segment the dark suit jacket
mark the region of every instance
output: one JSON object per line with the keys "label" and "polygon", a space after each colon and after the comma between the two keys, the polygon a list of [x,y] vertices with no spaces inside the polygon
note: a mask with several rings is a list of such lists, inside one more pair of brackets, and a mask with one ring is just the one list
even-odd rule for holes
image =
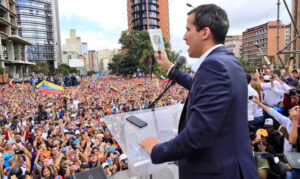
{"label": "dark suit jacket", "polygon": [[181,179],[192,178],[201,178],[208,179],[212,178],[223,179],[236,179],[240,178],[249,179],[253,179],[258,178],[255,161],[252,153],[247,120],[247,106],[248,94],[247,82],[243,68],[233,54],[228,52],[224,46],[215,49],[209,54],[193,77],[180,69],[175,77],[178,83],[190,91],[188,98],[182,113],[179,125],[179,134],[173,139],[167,142],[157,145],[152,149],[151,156],[152,162],[156,164],[171,161],[179,161],[179,174]]}

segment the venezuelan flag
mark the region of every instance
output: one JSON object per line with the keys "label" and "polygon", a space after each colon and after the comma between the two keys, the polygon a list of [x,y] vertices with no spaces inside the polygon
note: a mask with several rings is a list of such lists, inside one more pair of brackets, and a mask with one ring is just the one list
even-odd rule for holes
{"label": "venezuelan flag", "polygon": [[101,88],[105,87],[103,86],[105,85],[101,82],[100,81],[98,87]]}
{"label": "venezuelan flag", "polygon": [[37,89],[42,88],[44,84],[45,80],[44,80],[37,85],[36,86]]}
{"label": "venezuelan flag", "polygon": [[159,91],[160,89],[160,88],[159,84],[158,79],[154,80],[156,81],[156,84]]}
{"label": "venezuelan flag", "polygon": [[167,80],[162,74],[159,80],[159,82],[164,82],[164,83],[168,82],[168,78]]}
{"label": "venezuelan flag", "polygon": [[112,86],[110,88],[110,92],[115,94],[116,93],[119,91],[116,87]]}
{"label": "venezuelan flag", "polygon": [[13,80],[12,78],[9,82],[9,87],[13,87],[14,83],[13,84]]}
{"label": "venezuelan flag", "polygon": [[141,79],[143,78],[136,78],[135,81],[137,83],[143,80]]}
{"label": "venezuelan flag", "polygon": [[3,92],[7,89],[4,88],[2,88],[0,92]]}
{"label": "venezuelan flag", "polygon": [[41,83],[37,85],[37,88],[42,90],[42,93],[51,94],[63,94],[64,89],[63,87],[47,81],[42,81]]}

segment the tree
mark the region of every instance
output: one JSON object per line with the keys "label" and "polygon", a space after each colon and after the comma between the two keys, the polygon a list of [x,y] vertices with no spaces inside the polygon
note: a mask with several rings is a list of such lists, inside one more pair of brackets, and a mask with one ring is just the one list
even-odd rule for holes
{"label": "tree", "polygon": [[[154,54],[148,32],[146,31],[133,31],[128,34],[123,34],[119,40],[122,45],[122,50],[123,52],[119,54],[114,56],[111,63],[109,64],[109,68],[113,74],[121,75],[126,76],[133,73],[137,71],[137,69],[141,69],[145,73],[155,73],[162,74],[167,72],[156,64],[155,63]],[[170,60],[172,61],[176,60],[178,56],[174,55],[177,52],[170,52],[170,43],[165,43],[165,48]]]}
{"label": "tree", "polygon": [[1,65],[0,66],[0,74],[3,74],[4,71]]}
{"label": "tree", "polygon": [[249,61],[240,57],[238,57],[238,61],[242,64],[243,67],[245,72],[247,73],[254,72],[258,64],[257,65],[258,61],[256,60],[257,59],[253,60],[252,64],[251,62],[252,66],[250,66]]}
{"label": "tree", "polygon": [[79,73],[79,69],[78,71],[75,67],[71,67],[69,70],[69,73]]}
{"label": "tree", "polygon": [[63,64],[59,65],[60,66],[56,69],[56,73],[61,73],[65,75],[69,73],[70,69],[70,66],[66,64]]}
{"label": "tree", "polygon": [[72,73],[77,73],[80,71],[76,69],[77,68],[71,67],[70,66],[66,64],[62,64],[56,69],[56,73],[61,73],[67,75],[65,74]]}
{"label": "tree", "polygon": [[41,62],[37,62],[36,65],[33,66],[32,71],[33,72],[38,73],[36,74],[40,73],[47,74],[49,73],[49,65],[47,63]]}
{"label": "tree", "polygon": [[94,70],[91,70],[87,72],[87,75],[90,76],[96,73]]}

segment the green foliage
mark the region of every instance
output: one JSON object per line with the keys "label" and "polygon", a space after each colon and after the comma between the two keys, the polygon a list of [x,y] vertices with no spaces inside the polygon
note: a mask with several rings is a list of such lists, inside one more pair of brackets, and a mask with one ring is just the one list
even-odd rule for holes
{"label": "green foliage", "polygon": [[3,74],[4,71],[1,65],[0,66],[0,74]]}
{"label": "green foliage", "polygon": [[[125,76],[132,74],[138,70],[136,69],[142,69],[145,74],[154,73],[158,75],[167,73],[164,69],[155,63],[154,54],[148,32],[146,31],[133,31],[129,34],[123,34],[119,40],[122,45],[122,50],[127,53],[122,53],[115,55],[108,67],[111,71],[112,74],[120,75]],[[176,60],[179,54],[175,52],[170,52],[170,43],[165,43],[166,51],[170,60],[173,62]]]}
{"label": "green foliage", "polygon": [[256,60],[249,61],[251,62],[251,66],[248,60],[244,59],[243,60],[240,56],[238,59],[239,61],[242,65],[244,69],[244,70],[246,73],[255,72],[256,67],[259,65],[259,61],[255,59]]}
{"label": "green foliage", "polygon": [[79,69],[78,71],[75,67],[71,67],[69,70],[69,73],[79,73]]}
{"label": "green foliage", "polygon": [[65,75],[69,73],[77,73],[80,71],[73,67],[68,66],[70,65],[65,64],[61,64],[56,70],[57,75],[59,73],[65,74]]}
{"label": "green foliage", "polygon": [[87,72],[87,75],[90,76],[96,73],[94,70],[91,70]]}
{"label": "green foliage", "polygon": [[35,64],[32,68],[32,72],[34,72],[38,74],[39,73],[48,74],[50,70],[49,69],[49,65],[47,63],[41,62],[37,62],[36,65]]}

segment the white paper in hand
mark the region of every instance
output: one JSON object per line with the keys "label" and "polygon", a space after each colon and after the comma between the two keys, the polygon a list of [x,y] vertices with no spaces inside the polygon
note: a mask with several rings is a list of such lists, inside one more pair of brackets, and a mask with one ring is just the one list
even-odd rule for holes
{"label": "white paper in hand", "polygon": [[159,48],[157,47],[161,47],[162,50],[165,50],[165,48],[162,34],[161,29],[150,29],[148,30],[150,38],[152,45],[154,51],[158,51]]}

